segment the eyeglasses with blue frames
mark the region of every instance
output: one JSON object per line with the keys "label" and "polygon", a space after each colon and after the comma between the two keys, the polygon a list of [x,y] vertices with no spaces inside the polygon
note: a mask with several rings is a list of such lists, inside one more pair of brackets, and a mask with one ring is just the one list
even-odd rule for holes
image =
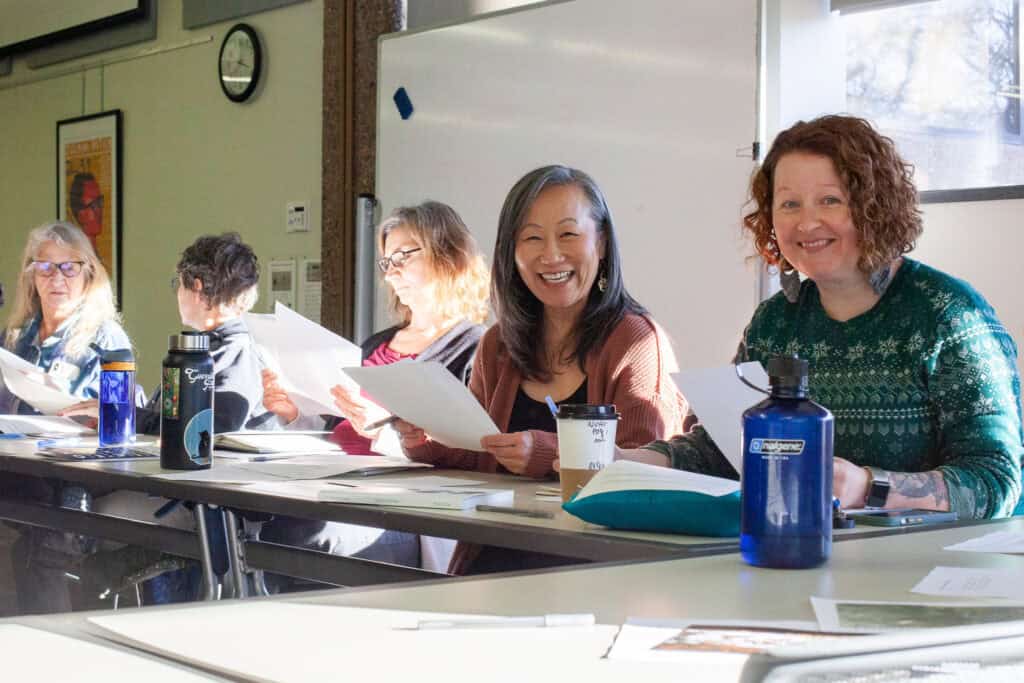
{"label": "eyeglasses with blue frames", "polygon": [[422,248],[413,248],[404,250],[398,250],[394,252],[389,256],[378,259],[376,263],[381,272],[386,274],[390,267],[402,268],[409,259],[411,255],[422,250]]}
{"label": "eyeglasses with blue frames", "polygon": [[69,261],[57,263],[46,261],[34,260],[28,265],[28,270],[32,270],[36,274],[46,278],[51,278],[55,276],[58,271],[66,278],[72,278],[76,277],[80,274],[85,263],[84,261]]}

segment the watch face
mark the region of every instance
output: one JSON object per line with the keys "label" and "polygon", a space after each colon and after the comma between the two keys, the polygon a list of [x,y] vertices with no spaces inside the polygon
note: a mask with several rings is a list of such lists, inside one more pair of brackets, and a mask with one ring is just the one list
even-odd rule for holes
{"label": "watch face", "polygon": [[247,98],[255,88],[259,74],[261,56],[255,33],[247,27],[235,27],[229,31],[221,47],[219,69],[222,88],[227,96],[234,101],[241,101]]}

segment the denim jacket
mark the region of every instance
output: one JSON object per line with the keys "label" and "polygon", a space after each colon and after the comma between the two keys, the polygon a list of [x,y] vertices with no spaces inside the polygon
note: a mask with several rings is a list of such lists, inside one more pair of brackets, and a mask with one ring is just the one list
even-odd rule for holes
{"label": "denim jacket", "polygon": [[[74,315],[68,319],[50,336],[41,342],[37,339],[42,316],[38,316],[21,330],[13,350],[15,354],[43,370],[71,395],[83,399],[98,398],[100,371],[100,356],[91,347],[73,358],[64,353],[66,339],[75,322]],[[116,321],[107,321],[98,330],[94,343],[103,350],[131,348],[131,341],[121,326]],[[15,396],[0,382],[0,413],[7,414],[13,413],[32,414],[38,412]]]}

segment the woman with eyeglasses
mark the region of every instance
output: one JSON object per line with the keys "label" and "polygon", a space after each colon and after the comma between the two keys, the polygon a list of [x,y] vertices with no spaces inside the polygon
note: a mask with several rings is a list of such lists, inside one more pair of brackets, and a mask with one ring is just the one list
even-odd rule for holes
{"label": "woman with eyeglasses", "polygon": [[[372,335],[362,343],[363,366],[380,366],[406,359],[441,362],[460,380],[466,381],[472,358],[484,330],[482,324],[488,315],[487,292],[488,272],[475,241],[459,215],[450,206],[429,200],[419,205],[396,208],[378,227],[377,243],[382,255],[377,264],[390,290],[392,310],[399,323]],[[334,426],[332,439],[350,454],[369,454],[383,427],[366,428],[381,412],[365,396],[353,394],[337,385],[332,391],[339,411],[346,419]],[[280,386],[274,373],[264,370],[264,405],[292,428],[316,428],[317,417],[300,415],[295,404]]]}
{"label": "woman with eyeglasses", "polygon": [[[7,321],[3,342],[5,348],[38,367],[68,393],[84,399],[98,397],[101,357],[92,345],[102,350],[130,348],[131,343],[120,322],[109,278],[88,237],[77,227],[68,223],[59,222],[40,226],[29,232],[12,309]],[[0,386],[0,413],[36,413],[35,409]]]}

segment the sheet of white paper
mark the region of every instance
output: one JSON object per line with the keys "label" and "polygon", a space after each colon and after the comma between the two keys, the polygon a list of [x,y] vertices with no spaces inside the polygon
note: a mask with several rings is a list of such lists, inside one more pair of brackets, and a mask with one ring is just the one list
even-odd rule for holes
{"label": "sheet of white paper", "polygon": [[418,475],[398,478],[379,476],[373,477],[372,483],[376,485],[382,485],[403,487],[409,489],[431,489],[447,487],[482,486],[486,485],[484,481],[464,478],[432,475]]}
{"label": "sheet of white paper", "polygon": [[279,477],[256,471],[243,470],[236,463],[226,464],[217,462],[216,452],[214,458],[214,466],[209,469],[185,471],[172,471],[168,470],[150,475],[154,478],[174,480],[194,481],[212,483],[230,483],[245,484],[259,482],[280,481]]}
{"label": "sheet of white paper", "polygon": [[597,473],[577,495],[577,500],[594,495],[611,491],[636,490],[655,490],[692,491],[716,497],[733,493],[739,490],[741,484],[737,481],[630,461],[621,460],[614,462]]}
{"label": "sheet of white paper", "polygon": [[1024,554],[1024,533],[1009,531],[1002,531],[988,534],[946,547],[943,550],[969,552],[1019,554]]}
{"label": "sheet of white paper", "polygon": [[1019,571],[996,569],[953,567],[939,566],[932,570],[925,578],[912,588],[911,592],[942,597],[1009,598],[1024,600],[1024,587],[1021,583],[1021,575]]}
{"label": "sheet of white paper", "polygon": [[1024,620],[1024,603],[1005,603],[1001,604],[961,602],[957,603],[922,603],[846,600],[836,600],[811,596],[810,598],[820,629],[827,631],[847,630],[856,632],[871,633],[897,630],[964,626],[977,623]]}
{"label": "sheet of white paper", "polygon": [[116,678],[151,683],[166,683],[210,681],[209,677],[153,659],[86,641],[16,624],[2,624],[0,628],[0,660],[5,681],[62,680],[90,683],[108,683]]}
{"label": "sheet of white paper", "polygon": [[68,418],[55,416],[21,415],[0,415],[0,432],[9,433],[38,434],[36,433],[78,435],[96,435],[95,431]]}
{"label": "sheet of white paper", "polygon": [[417,468],[428,468],[432,466],[421,463],[414,463],[404,457],[396,458],[385,456],[364,456],[331,453],[290,458],[286,460],[276,460],[265,462],[241,462],[232,466],[238,469],[286,480],[305,480],[326,478],[371,470],[394,469],[398,471]]}
{"label": "sheet of white paper", "polygon": [[[673,374],[673,378],[698,419],[709,435],[738,473],[742,474],[743,451],[741,429],[742,412],[765,399],[765,395],[746,385],[738,378],[734,364],[721,367],[690,370]],[[766,372],[759,362],[749,362],[739,366],[745,378],[753,385],[767,389],[768,379]]]}
{"label": "sheet of white paper", "polygon": [[500,432],[493,421],[470,391],[439,362],[400,362],[391,365],[371,367],[352,367],[344,369],[376,402],[392,413],[421,428],[435,440],[450,447],[480,451],[480,438]]}
{"label": "sheet of white paper", "polygon": [[49,415],[54,415],[61,410],[81,400],[68,393],[39,368],[29,363],[7,350],[0,347],[0,372],[8,389],[20,399],[40,412]]}
{"label": "sheet of white paper", "polygon": [[[418,630],[414,627],[422,620],[474,617],[464,615],[297,604],[274,601],[263,601],[151,612],[139,610],[89,618],[91,623],[150,649],[239,676],[286,683],[337,681],[340,671],[384,671],[386,680],[426,683],[478,680],[517,683],[528,680],[585,680],[589,683],[621,682],[628,670],[633,680],[678,681],[679,669],[665,670],[658,678],[648,675],[651,665],[619,664],[602,659],[619,627],[613,626],[503,629],[471,628]],[[529,657],[510,657],[509,652],[528,652]]]}
{"label": "sheet of white paper", "polygon": [[265,362],[278,374],[280,383],[304,414],[339,414],[329,390],[336,385],[341,385],[354,392],[357,388],[347,376],[341,372],[341,368],[352,365],[359,366],[363,354],[358,346],[277,302],[274,315],[246,315],[245,319],[255,342],[265,351]]}

